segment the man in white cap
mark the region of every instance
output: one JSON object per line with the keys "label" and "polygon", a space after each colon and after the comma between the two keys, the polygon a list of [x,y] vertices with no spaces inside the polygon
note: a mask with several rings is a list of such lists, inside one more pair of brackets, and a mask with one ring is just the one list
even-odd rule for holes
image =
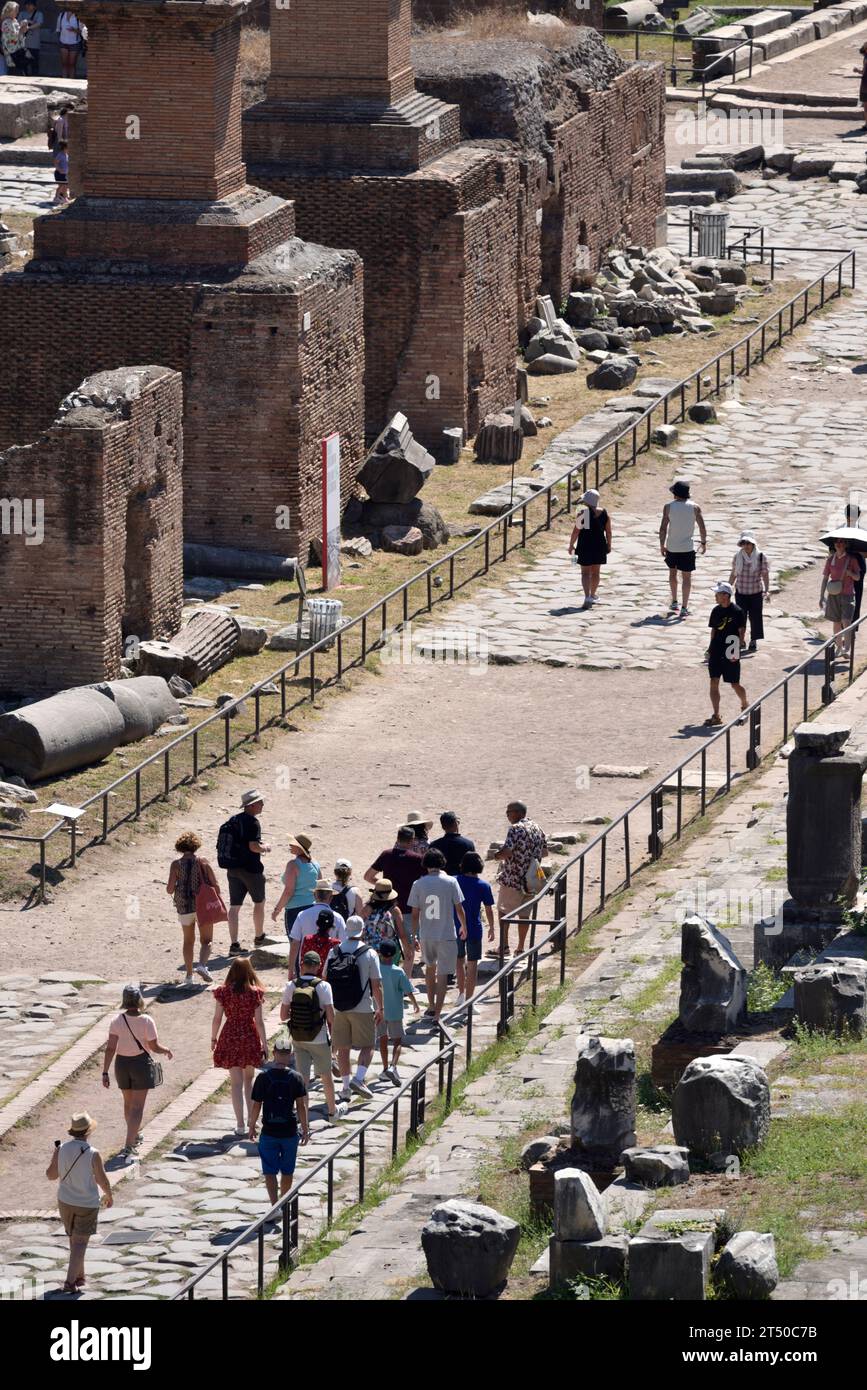
{"label": "man in white cap", "polygon": [[679,617],[689,616],[688,604],[696,558],[694,535],[697,526],[699,531],[701,552],[705,554],[707,538],[705,523],[699,506],[690,499],[690,484],[679,479],[671,485],[672,501],[664,505],[659,532],[660,551],[668,568],[671,597],[669,612],[673,614],[678,611],[677,592],[677,577],[680,572],[682,579],[682,599]]}
{"label": "man in white cap", "polygon": [[240,909],[249,893],[252,902],[255,944],[262,945],[267,941],[264,931],[265,894],[265,877],[261,857],[270,851],[270,845],[262,842],[259,817],[265,801],[260,791],[252,789],[244,792],[241,798],[241,810],[220,828],[217,846],[218,862],[227,872],[230,900],[228,919],[230,942],[229,954],[235,956],[241,953],[242,948],[238,940]]}
{"label": "man in white cap", "polygon": [[[383,1020],[383,998],[380,963],[377,953],[362,941],[364,921],[354,914],[346,922],[346,939],[333,949],[327,957],[323,974],[332,991],[334,1010],[332,1045],[337,1054],[338,1065],[342,1086],[338,1099],[342,1102],[349,1101],[353,1092],[369,1100],[374,1094],[366,1084],[365,1078],[374,1051],[376,1027]],[[358,1063],[355,1076],[351,1077],[351,1050],[358,1048]]]}
{"label": "man in white cap", "polygon": [[752,653],[757,650],[757,641],[764,637],[762,612],[764,598],[769,594],[769,568],[766,556],[758,550],[756,538],[752,533],[744,531],[738,541],[738,551],[734,557],[729,580],[735,591],[735,604],[749,617],[750,641],[745,651]]}
{"label": "man in white cap", "polygon": [[730,685],[740,700],[742,711],[748,707],[748,700],[740,679],[741,672],[740,659],[746,628],[746,616],[734,602],[732,584],[720,580],[715,589],[716,604],[711,613],[708,624],[712,633],[708,653],[708,669],[710,680],[710,697],[713,711],[712,716],[704,721],[705,727],[722,725],[723,721],[720,715],[720,680]]}

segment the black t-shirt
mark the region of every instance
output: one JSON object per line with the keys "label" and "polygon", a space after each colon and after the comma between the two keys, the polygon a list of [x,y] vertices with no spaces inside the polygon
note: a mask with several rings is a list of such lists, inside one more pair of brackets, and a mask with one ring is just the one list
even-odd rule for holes
{"label": "black t-shirt", "polygon": [[736,604],[732,603],[725,607],[716,604],[711,613],[708,625],[712,630],[710,645],[710,653],[716,657],[734,661],[740,660],[739,632],[746,626],[746,615]]}
{"label": "black t-shirt", "polygon": [[464,854],[475,850],[475,846],[472,840],[455,832],[445,832],[442,837],[430,843],[430,848],[438,850],[443,854],[446,860],[446,872],[454,877],[460,870]]}
{"label": "black t-shirt", "polygon": [[392,849],[381,853],[371,866],[381,876],[390,879],[398,896],[398,905],[403,913],[408,911],[407,897],[413,883],[424,874],[423,856],[415,852],[410,852],[402,847],[396,846]]}
{"label": "black t-shirt", "polygon": [[[293,1138],[298,1132],[294,1106],[297,1099],[307,1094],[306,1084],[298,1072],[288,1068],[270,1067],[258,1074],[254,1082],[252,1093],[252,1100],[262,1102],[262,1134],[273,1138]],[[269,1104],[285,1118],[279,1120],[265,1118],[269,1111]]]}
{"label": "black t-shirt", "polygon": [[258,873],[263,872],[262,859],[260,855],[250,851],[248,847],[250,842],[261,843],[261,829],[259,820],[245,812],[240,812],[237,817],[237,823],[240,846],[236,867],[252,873]]}

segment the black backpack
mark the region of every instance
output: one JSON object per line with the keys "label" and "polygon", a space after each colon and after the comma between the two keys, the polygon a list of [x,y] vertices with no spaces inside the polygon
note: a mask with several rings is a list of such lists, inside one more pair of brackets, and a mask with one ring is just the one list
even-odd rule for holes
{"label": "black backpack", "polygon": [[218,866],[224,869],[230,869],[238,866],[241,855],[242,845],[239,822],[240,817],[236,815],[225,822],[219,829],[216,848]]}
{"label": "black backpack", "polygon": [[298,1094],[296,1082],[288,1070],[273,1069],[267,1072],[268,1084],[266,1096],[264,1100],[262,1116],[265,1125],[283,1125],[288,1123],[292,1117],[294,1102]]}
{"label": "black backpack", "polygon": [[296,982],[290,1007],[289,1021],[289,1030],[295,1042],[312,1042],[321,1029],[324,1021],[324,1014],[317,995],[318,979],[305,979]]}
{"label": "black backpack", "polygon": [[350,916],[349,901],[349,892],[353,891],[349,885],[344,885],[333,897],[329,905],[329,908],[343,917],[344,921]]}
{"label": "black backpack", "polygon": [[357,960],[371,948],[363,945],[353,952],[345,953],[338,948],[328,959],[326,967],[326,979],[332,990],[335,1009],[340,1012],[347,1012],[357,1008],[367,989],[369,981],[363,985]]}

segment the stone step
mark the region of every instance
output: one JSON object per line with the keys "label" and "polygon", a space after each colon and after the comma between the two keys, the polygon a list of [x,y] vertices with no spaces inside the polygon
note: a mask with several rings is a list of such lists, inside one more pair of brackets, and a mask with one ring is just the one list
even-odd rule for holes
{"label": "stone step", "polygon": [[713,205],[716,201],[713,191],[676,191],[666,193],[666,207],[673,207],[682,206],[705,207]]}
{"label": "stone step", "polygon": [[740,191],[742,184],[733,170],[722,168],[666,168],[666,192],[676,192],[711,191],[718,197],[732,197]]}

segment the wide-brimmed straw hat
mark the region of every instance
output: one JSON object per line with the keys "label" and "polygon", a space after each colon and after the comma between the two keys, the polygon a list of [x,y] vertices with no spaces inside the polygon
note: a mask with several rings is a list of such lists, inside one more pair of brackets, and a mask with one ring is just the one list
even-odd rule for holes
{"label": "wide-brimmed straw hat", "polygon": [[370,896],[378,901],[385,902],[390,902],[396,900],[398,895],[394,889],[391,880],[384,878],[377,881],[370,891]]}
{"label": "wide-brimmed straw hat", "polygon": [[419,825],[424,825],[427,829],[433,826],[433,819],[426,819],[420,812],[412,811],[408,813],[404,822],[404,827],[413,829]]}
{"label": "wide-brimmed straw hat", "polygon": [[93,1130],[96,1126],[96,1122],[87,1111],[75,1113],[71,1117],[70,1122],[68,1127],[70,1132],[76,1134],[86,1134]]}
{"label": "wide-brimmed straw hat", "polygon": [[311,837],[304,833],[289,835],[290,848],[292,846],[300,848],[305,854],[309,856],[313,843]]}

